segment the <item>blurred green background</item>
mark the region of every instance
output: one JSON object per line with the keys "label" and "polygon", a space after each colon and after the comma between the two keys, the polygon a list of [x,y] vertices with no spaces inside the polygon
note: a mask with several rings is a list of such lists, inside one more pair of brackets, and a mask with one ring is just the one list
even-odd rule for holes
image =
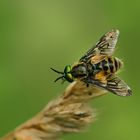
{"label": "blurred green background", "polygon": [[105,140],[131,140],[140,139],[139,128],[140,130],[139,87],[138,89],[140,78],[140,53],[139,37],[140,31],[140,0],[115,0],[117,1],[109,0],[104,1],[98,0],[33,0],[0,0],[0,111],[0,136],[2,136],[33,116],[38,112],[52,99],[56,97],[64,90],[68,83],[62,85],[59,83],[53,83],[53,81],[58,75],[51,71],[49,67],[53,67],[59,70],[63,70],[64,66],[68,64],[72,64],[80,58],[103,34],[113,28],[118,28],[120,31],[120,37],[117,44],[118,48],[115,55],[123,60],[125,65],[122,71],[119,75],[129,84],[133,91],[133,96],[123,98],[110,93],[107,95],[97,99],[92,102],[92,106],[98,109],[98,120],[90,126],[88,127],[87,131],[83,133],[64,136],[64,139],[69,140],[73,139],[82,140],[86,139]]}

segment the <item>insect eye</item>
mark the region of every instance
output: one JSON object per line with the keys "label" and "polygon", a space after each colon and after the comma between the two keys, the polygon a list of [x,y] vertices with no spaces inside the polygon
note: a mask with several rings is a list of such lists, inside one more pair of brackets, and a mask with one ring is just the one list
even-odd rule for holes
{"label": "insect eye", "polygon": [[70,82],[73,82],[73,77],[71,73],[67,73],[65,76],[66,80]]}
{"label": "insect eye", "polygon": [[64,73],[70,73],[71,71],[71,66],[69,65],[67,65],[64,70]]}
{"label": "insect eye", "polygon": [[71,66],[69,65],[67,65],[64,70],[64,76],[67,81],[72,82],[73,81],[73,77],[71,73]]}

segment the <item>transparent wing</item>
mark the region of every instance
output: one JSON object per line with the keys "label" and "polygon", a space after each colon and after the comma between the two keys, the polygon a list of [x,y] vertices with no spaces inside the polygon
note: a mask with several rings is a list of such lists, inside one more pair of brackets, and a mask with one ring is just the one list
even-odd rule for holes
{"label": "transparent wing", "polygon": [[95,46],[93,47],[89,50],[87,52],[84,56],[83,55],[79,61],[82,62],[86,62],[90,59],[92,58],[92,62],[93,61],[96,63],[100,62],[102,60],[107,56],[111,56],[114,52],[117,41],[119,34],[119,30],[115,29],[111,30],[111,31],[106,33],[106,34],[102,36]]}
{"label": "transparent wing", "polygon": [[95,86],[96,85],[105,89],[117,95],[122,96],[128,96],[132,95],[132,92],[129,86],[122,80],[114,75],[110,76],[107,80],[107,83],[105,84],[103,84],[99,82],[95,82]]}

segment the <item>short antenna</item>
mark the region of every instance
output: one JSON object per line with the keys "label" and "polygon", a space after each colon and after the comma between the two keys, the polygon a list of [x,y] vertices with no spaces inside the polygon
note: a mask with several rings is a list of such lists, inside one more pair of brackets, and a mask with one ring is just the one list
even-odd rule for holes
{"label": "short antenna", "polygon": [[62,77],[58,77],[54,82],[56,82],[60,79],[63,79],[64,76],[60,76]]}
{"label": "short antenna", "polygon": [[49,68],[52,70],[57,73],[61,74],[65,74],[64,73],[56,70],[52,68]]}

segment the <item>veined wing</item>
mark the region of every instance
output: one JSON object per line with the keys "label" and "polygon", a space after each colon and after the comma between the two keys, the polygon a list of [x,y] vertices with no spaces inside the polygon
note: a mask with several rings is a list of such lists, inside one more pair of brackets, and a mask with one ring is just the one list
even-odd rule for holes
{"label": "veined wing", "polygon": [[132,92],[129,86],[122,80],[118,77],[117,77],[114,75],[110,76],[108,76],[110,77],[105,80],[107,80],[106,84],[103,84],[99,82],[100,83],[96,82],[95,81],[95,85],[96,85],[105,89],[117,95],[122,96],[128,96],[132,95]]}
{"label": "veined wing", "polygon": [[95,46],[93,47],[89,50],[87,52],[79,61],[82,62],[86,62],[91,59],[92,59],[93,62],[96,63],[100,62],[102,60],[107,56],[111,56],[114,52],[117,41],[119,34],[119,30],[115,29],[113,29],[109,32],[108,32],[102,36]]}

